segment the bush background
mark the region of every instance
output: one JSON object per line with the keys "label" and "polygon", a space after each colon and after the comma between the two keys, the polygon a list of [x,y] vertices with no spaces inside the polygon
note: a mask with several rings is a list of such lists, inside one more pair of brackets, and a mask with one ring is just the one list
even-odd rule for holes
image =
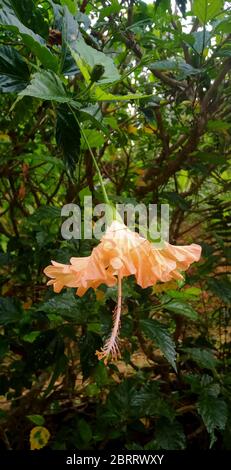
{"label": "bush background", "polygon": [[[35,426],[40,426],[40,447],[46,444],[44,428],[51,434],[47,444],[50,449],[107,449],[116,448],[139,449],[230,449],[231,428],[230,317],[229,245],[230,225],[230,115],[231,24],[230,2],[197,0],[191,2],[163,0],[147,3],[138,0],[89,2],[62,1],[0,0],[0,121],[0,283],[1,287],[0,310],[0,436],[2,449],[30,449],[29,435]],[[110,198],[116,203],[169,203],[171,220],[170,235],[172,244],[199,243],[203,249],[202,260],[190,268],[181,283],[172,282],[141,290],[131,277],[124,282],[123,312],[121,330],[121,360],[106,367],[94,354],[110,331],[117,289],[101,287],[95,293],[92,289],[80,299],[71,288],[55,295],[47,286],[43,270],[53,259],[67,264],[71,256],[87,256],[97,242],[86,240],[63,240],[60,233],[61,223],[60,209],[64,204],[73,202],[83,207],[84,196],[92,193],[94,204],[104,202],[89,150],[81,137],[79,122],[84,129],[105,181]]]}

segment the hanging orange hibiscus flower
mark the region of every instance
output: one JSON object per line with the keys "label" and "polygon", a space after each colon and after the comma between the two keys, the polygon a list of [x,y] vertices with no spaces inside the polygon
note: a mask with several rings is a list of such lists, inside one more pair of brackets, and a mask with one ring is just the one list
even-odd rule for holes
{"label": "hanging orange hibiscus flower", "polygon": [[99,359],[104,358],[105,362],[110,354],[114,359],[119,356],[118,339],[122,301],[122,279],[127,276],[134,275],[136,279],[137,284],[144,288],[154,285],[158,280],[164,282],[174,279],[182,279],[181,271],[185,271],[194,262],[199,260],[201,255],[201,246],[194,244],[187,246],[174,246],[164,241],[164,248],[155,248],[155,245],[151,243],[137,233],[131,231],[121,222],[114,220],[102,238],[98,246],[94,248],[90,256],[83,258],[70,258],[70,265],[60,264],[52,260],[52,265],[45,268],[44,273],[51,278],[48,282],[48,285],[54,285],[54,292],[60,292],[63,287],[77,287],[77,295],[81,296],[91,287],[95,289],[101,284],[105,284],[110,287],[118,283],[118,300],[113,319],[113,328],[110,336],[101,351],[97,353]]}

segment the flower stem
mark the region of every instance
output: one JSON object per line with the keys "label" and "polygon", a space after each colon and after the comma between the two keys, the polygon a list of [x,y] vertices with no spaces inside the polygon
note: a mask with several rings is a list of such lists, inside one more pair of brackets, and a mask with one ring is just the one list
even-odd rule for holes
{"label": "flower stem", "polygon": [[95,167],[98,175],[99,180],[102,190],[105,203],[110,205],[110,203],[104,184],[103,179],[101,174],[100,169],[93,153],[89,143],[86,135],[82,127],[81,126],[79,121],[75,113],[69,104],[68,105],[68,106],[74,117],[80,129],[82,135],[85,141],[90,153]]}

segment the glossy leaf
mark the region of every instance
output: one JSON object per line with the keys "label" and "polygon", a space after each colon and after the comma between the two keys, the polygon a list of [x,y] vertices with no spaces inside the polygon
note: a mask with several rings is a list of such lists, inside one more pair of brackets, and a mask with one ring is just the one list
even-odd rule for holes
{"label": "glossy leaf", "polygon": [[151,70],[170,71],[177,71],[181,72],[182,76],[182,78],[192,75],[196,75],[200,73],[200,69],[197,69],[193,67],[192,66],[181,59],[177,59],[173,58],[175,59],[170,59],[161,61],[157,61],[149,65],[149,69]]}
{"label": "glossy leaf", "polygon": [[21,307],[19,303],[16,299],[8,297],[0,297],[0,324],[2,325],[6,325],[12,323],[19,322],[22,318],[22,311]]}
{"label": "glossy leaf", "polygon": [[84,378],[88,378],[91,373],[94,367],[98,364],[98,360],[95,353],[98,348],[99,350],[101,345],[101,341],[100,336],[92,332],[88,332],[86,335],[82,336],[79,342],[80,354],[80,359],[84,376]]}
{"label": "glossy leaf", "polygon": [[90,75],[93,69],[97,65],[103,66],[104,70],[102,77],[99,78],[98,83],[100,84],[111,83],[118,80],[120,77],[120,75],[111,57],[110,57],[86,44],[82,37],[79,34],[77,42],[75,42],[74,49],[71,49],[71,52],[85,79],[87,83],[90,83]]}
{"label": "glossy leaf", "polygon": [[56,133],[56,139],[57,143],[62,149],[64,157],[65,162],[70,174],[73,174],[79,159],[80,153],[80,129],[78,124],[73,114],[69,108],[65,105],[60,105],[57,110]]}
{"label": "glossy leaf", "polygon": [[80,305],[80,300],[76,298],[73,292],[65,292],[56,297],[56,296],[51,298],[42,304],[40,306],[38,310],[47,314],[54,314],[59,315],[65,319],[77,323],[83,324],[86,320],[86,316],[82,309]]}
{"label": "glossy leaf", "polygon": [[29,70],[27,65],[23,57],[19,54],[15,48],[8,46],[0,46],[0,91],[3,93],[11,93],[18,92],[24,89],[28,85],[29,79]]}
{"label": "glossy leaf", "polygon": [[186,445],[186,440],[184,432],[181,424],[177,421],[170,422],[165,419],[161,419],[158,423],[155,435],[155,439],[153,443],[152,443],[154,448],[168,450],[181,450],[185,449]]}
{"label": "glossy leaf", "polygon": [[2,358],[6,355],[9,350],[9,344],[6,338],[2,335],[0,335],[0,358]]}
{"label": "glossy leaf", "polygon": [[38,426],[43,426],[45,424],[45,420],[43,416],[38,414],[38,415],[33,414],[35,415],[27,415],[27,417],[32,423],[37,425]]}
{"label": "glossy leaf", "polygon": [[150,96],[148,95],[131,94],[123,95],[115,95],[105,91],[101,88],[99,86],[95,86],[92,90],[92,94],[95,100],[100,101],[128,101],[132,100],[148,98]]}
{"label": "glossy leaf", "polygon": [[176,300],[172,300],[164,305],[164,308],[170,312],[176,313],[176,314],[184,316],[194,321],[198,320],[198,315],[197,313],[190,304],[188,304],[182,301]]}
{"label": "glossy leaf", "polygon": [[24,0],[20,1],[16,0],[7,0],[12,6],[16,15],[21,22],[26,26],[36,33],[41,35],[47,39],[49,30],[48,24],[45,20],[43,14],[43,10],[37,7],[37,6],[33,0]]}
{"label": "glossy leaf", "polygon": [[[86,84],[90,86],[91,82],[91,72],[94,66],[98,65],[98,61],[104,68],[104,73],[102,78],[97,82],[103,84],[110,83],[119,79],[118,72],[112,60],[100,52],[88,46],[81,39],[79,44],[77,48],[75,45],[75,50],[71,49],[71,53],[77,64],[86,82]],[[90,92],[95,101],[126,101],[128,100],[145,98],[146,95],[131,94],[127,95],[114,95],[106,91],[98,85],[92,84]]]}
{"label": "glossy leaf", "polygon": [[15,32],[21,36],[22,40],[26,46],[30,49],[46,68],[53,70],[57,70],[58,66],[58,63],[56,58],[50,51],[46,46],[45,41],[42,37],[35,33],[21,22],[15,13],[13,6],[9,0],[0,0],[0,23],[5,28]]}
{"label": "glossy leaf", "polygon": [[183,351],[187,353],[187,356],[197,363],[200,367],[209,369],[213,370],[216,368],[217,364],[217,360],[214,356],[213,352],[210,350],[198,348],[183,348]]}
{"label": "glossy leaf", "polygon": [[157,346],[162,352],[168,361],[176,371],[176,355],[175,346],[173,341],[170,335],[165,327],[155,320],[149,319],[140,319],[140,326],[144,334],[149,338],[155,342]]}
{"label": "glossy leaf", "polygon": [[[84,132],[87,138],[89,144],[91,148],[97,148],[101,147],[104,143],[104,139],[103,134],[96,130],[92,131],[91,129],[85,129]],[[82,136],[81,143],[81,148],[84,150],[88,149],[88,147],[85,141]]]}
{"label": "glossy leaf", "polygon": [[198,18],[202,24],[206,24],[208,21],[212,20],[217,17],[218,14],[222,11],[223,5],[224,4],[223,0],[194,0],[193,3],[193,11],[194,15],[198,17]]}
{"label": "glossy leaf", "polygon": [[193,33],[192,34],[194,38],[195,39],[193,43],[192,48],[194,50],[199,54],[202,54],[204,49],[208,46],[210,42],[211,36],[209,31],[205,30],[206,31],[197,31]]}
{"label": "glossy leaf", "polygon": [[62,82],[58,76],[54,72],[50,71],[44,71],[38,72],[33,75],[30,84],[23,91],[19,93],[19,96],[30,96],[42,99],[43,100],[47,100],[56,101],[61,103],[70,102],[72,101],[71,97],[68,94]]}
{"label": "glossy leaf", "polygon": [[72,15],[75,15],[77,11],[77,5],[76,0],[61,0],[61,4],[67,6],[69,10]]}
{"label": "glossy leaf", "polygon": [[228,412],[227,405],[223,399],[214,397],[214,396],[204,394],[200,399],[197,405],[197,409],[203,420],[208,432],[211,436],[211,446],[215,441],[214,431],[217,429],[220,430],[224,430],[227,420]]}

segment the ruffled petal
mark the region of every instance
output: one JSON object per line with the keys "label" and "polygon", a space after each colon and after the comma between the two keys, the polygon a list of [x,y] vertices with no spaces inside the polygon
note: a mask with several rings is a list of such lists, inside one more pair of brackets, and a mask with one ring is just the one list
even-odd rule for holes
{"label": "ruffled petal", "polygon": [[90,288],[97,288],[101,283],[110,286],[114,286],[119,276],[122,279],[131,275],[135,276],[137,284],[144,288],[154,285],[157,281],[166,282],[172,279],[182,279],[181,271],[185,271],[194,262],[199,260],[201,255],[201,248],[198,244],[193,244],[186,246],[174,246],[165,242],[163,248],[157,248],[146,239],[137,233],[131,231],[122,223],[114,220],[106,232],[98,246],[93,249],[91,255],[83,258],[79,257],[72,257],[70,261],[70,266],[52,261],[52,265],[45,268],[44,273],[52,279],[47,283],[54,286],[54,292],[59,292],[64,287],[77,287],[77,295],[82,296]]}

